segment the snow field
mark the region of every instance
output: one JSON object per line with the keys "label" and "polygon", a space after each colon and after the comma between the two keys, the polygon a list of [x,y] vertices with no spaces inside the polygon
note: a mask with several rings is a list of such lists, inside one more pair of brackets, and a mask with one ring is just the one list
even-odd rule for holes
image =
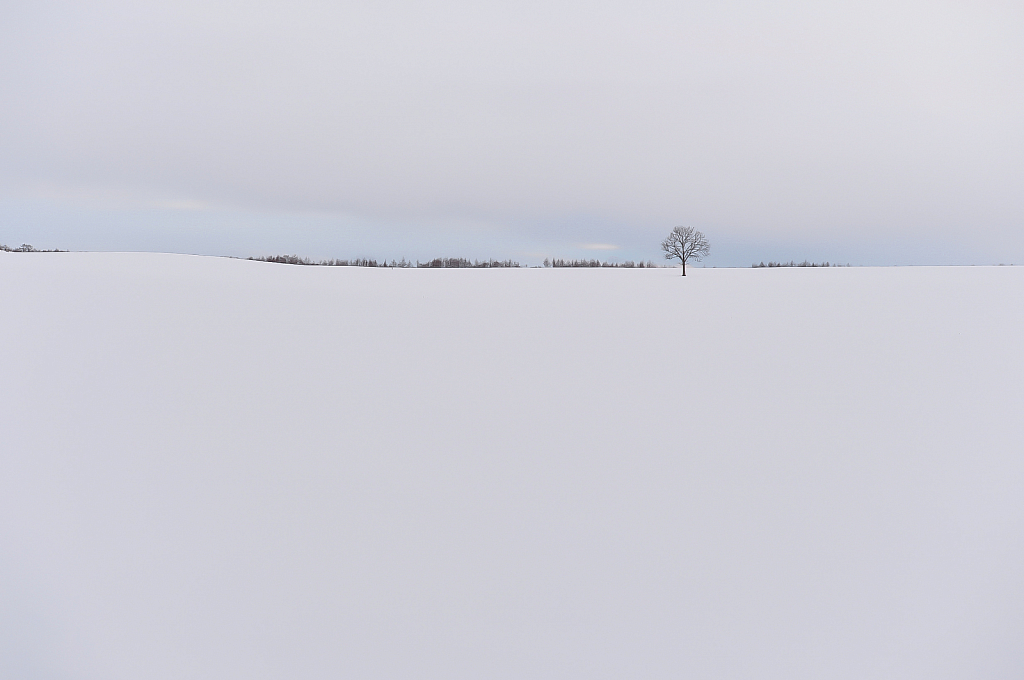
{"label": "snow field", "polygon": [[1024,417],[1024,270],[1015,267],[771,269],[607,270],[421,270],[302,267],[174,254],[0,253],[0,414],[0,676],[75,680],[213,678],[1011,678],[1024,666]]}

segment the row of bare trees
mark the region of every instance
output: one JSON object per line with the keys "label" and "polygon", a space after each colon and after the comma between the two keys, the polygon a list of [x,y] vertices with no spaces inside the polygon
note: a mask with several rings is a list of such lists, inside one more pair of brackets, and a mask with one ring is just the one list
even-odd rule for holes
{"label": "row of bare trees", "polygon": [[522,267],[518,262],[511,260],[471,260],[464,258],[438,258],[425,262],[412,262],[405,259],[388,261],[365,258],[315,260],[294,255],[276,255],[272,256],[249,257],[250,260],[283,264],[318,266],[384,267],[391,268],[515,268]]}
{"label": "row of bare trees", "polygon": [[27,244],[22,244],[21,246],[13,248],[2,244],[0,244],[0,251],[7,252],[67,252],[56,249],[50,250],[42,250],[35,248],[31,245]]}
{"label": "row of bare trees", "polygon": [[652,268],[658,266],[651,262],[637,261],[627,260],[623,262],[608,262],[595,259],[568,259],[554,258],[550,259],[546,258],[543,262],[543,267],[550,267],[561,268],[565,267],[572,268]]}

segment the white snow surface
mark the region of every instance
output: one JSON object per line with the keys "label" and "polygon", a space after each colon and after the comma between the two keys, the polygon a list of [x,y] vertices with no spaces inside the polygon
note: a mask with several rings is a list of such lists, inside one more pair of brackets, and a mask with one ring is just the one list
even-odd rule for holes
{"label": "white snow surface", "polygon": [[1019,678],[1024,659],[1024,267],[771,269],[609,270],[421,270],[302,267],[239,260],[158,254],[0,253],[0,413],[0,677],[55,680],[650,678],[864,679]]}

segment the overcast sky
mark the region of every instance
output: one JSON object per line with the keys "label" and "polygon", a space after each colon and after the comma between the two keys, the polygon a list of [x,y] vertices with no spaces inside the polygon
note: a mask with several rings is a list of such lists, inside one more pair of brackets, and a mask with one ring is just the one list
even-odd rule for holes
{"label": "overcast sky", "polygon": [[1024,7],[1017,2],[601,2],[225,2],[220,0],[74,3],[4,0],[0,13],[0,243],[93,250],[160,250],[238,255],[290,252],[317,257],[511,257],[534,263],[545,256],[655,259],[660,239],[675,224],[693,225],[707,234],[713,246],[709,264],[742,265],[765,258],[827,259],[857,264],[1024,263]]}

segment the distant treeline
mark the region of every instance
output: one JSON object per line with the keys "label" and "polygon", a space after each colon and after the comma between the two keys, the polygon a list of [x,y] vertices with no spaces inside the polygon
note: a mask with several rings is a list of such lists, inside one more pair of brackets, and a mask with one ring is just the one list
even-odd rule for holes
{"label": "distant treeline", "polygon": [[[285,264],[315,266],[343,266],[366,267],[384,267],[388,266],[387,260],[379,262],[375,259],[337,259],[315,260],[294,255],[275,255],[271,256],[249,257],[248,260]],[[401,267],[407,267],[411,265],[403,259],[401,262],[395,262],[390,266]]]}
{"label": "distant treeline", "polygon": [[805,260],[802,262],[791,261],[787,263],[770,261],[766,264],[764,261],[750,265],[753,268],[791,267],[840,267],[844,266],[849,267],[849,264],[844,265],[840,264],[831,264],[827,261],[822,263],[815,263]]}
{"label": "distant treeline", "polygon": [[510,260],[489,260],[481,261],[475,260],[471,262],[467,259],[463,258],[437,258],[425,263],[416,262],[416,267],[433,268],[521,268],[520,263]]}
{"label": "distant treeline", "polygon": [[[459,257],[449,258],[435,258],[426,262],[401,260],[351,259],[337,259],[315,260],[294,255],[276,255],[274,256],[248,257],[249,260],[287,264],[317,266],[391,267],[405,268],[409,267],[424,268],[522,268],[527,266],[511,259],[501,260],[471,260]],[[601,261],[596,259],[572,259],[548,258],[543,261],[543,267],[590,268],[652,268],[664,266],[650,261],[635,261],[629,260],[617,263]],[[770,266],[783,266],[774,263]]]}
{"label": "distant treeline", "polygon": [[[401,260],[352,259],[336,259],[314,260],[293,255],[277,255],[275,256],[249,257],[249,260],[286,264],[318,266],[392,267],[405,268],[409,267],[426,268],[520,268],[525,266],[514,260],[470,260],[466,258],[436,258],[426,262]],[[570,260],[557,258],[553,259],[544,259],[543,267],[612,268],[652,268],[661,266],[649,261],[636,261],[629,260],[619,263],[605,262],[595,259]]]}
{"label": "distant treeline", "polygon": [[9,252],[68,252],[56,249],[48,250],[43,250],[37,249],[28,244],[23,244],[15,249],[8,246],[0,244],[0,251]]}
{"label": "distant treeline", "polygon": [[544,267],[581,267],[588,268],[592,267],[629,268],[652,268],[660,266],[650,261],[645,262],[641,261],[636,262],[629,260],[619,263],[603,262],[595,259],[585,260],[545,259],[543,263]]}
{"label": "distant treeline", "polygon": [[298,265],[321,266],[385,267],[394,268],[407,268],[411,267],[424,268],[520,268],[520,263],[510,260],[475,260],[471,261],[465,258],[438,258],[425,262],[412,262],[405,259],[391,261],[371,259],[339,259],[313,260],[293,255],[276,255],[278,256],[249,257],[248,260]]}

